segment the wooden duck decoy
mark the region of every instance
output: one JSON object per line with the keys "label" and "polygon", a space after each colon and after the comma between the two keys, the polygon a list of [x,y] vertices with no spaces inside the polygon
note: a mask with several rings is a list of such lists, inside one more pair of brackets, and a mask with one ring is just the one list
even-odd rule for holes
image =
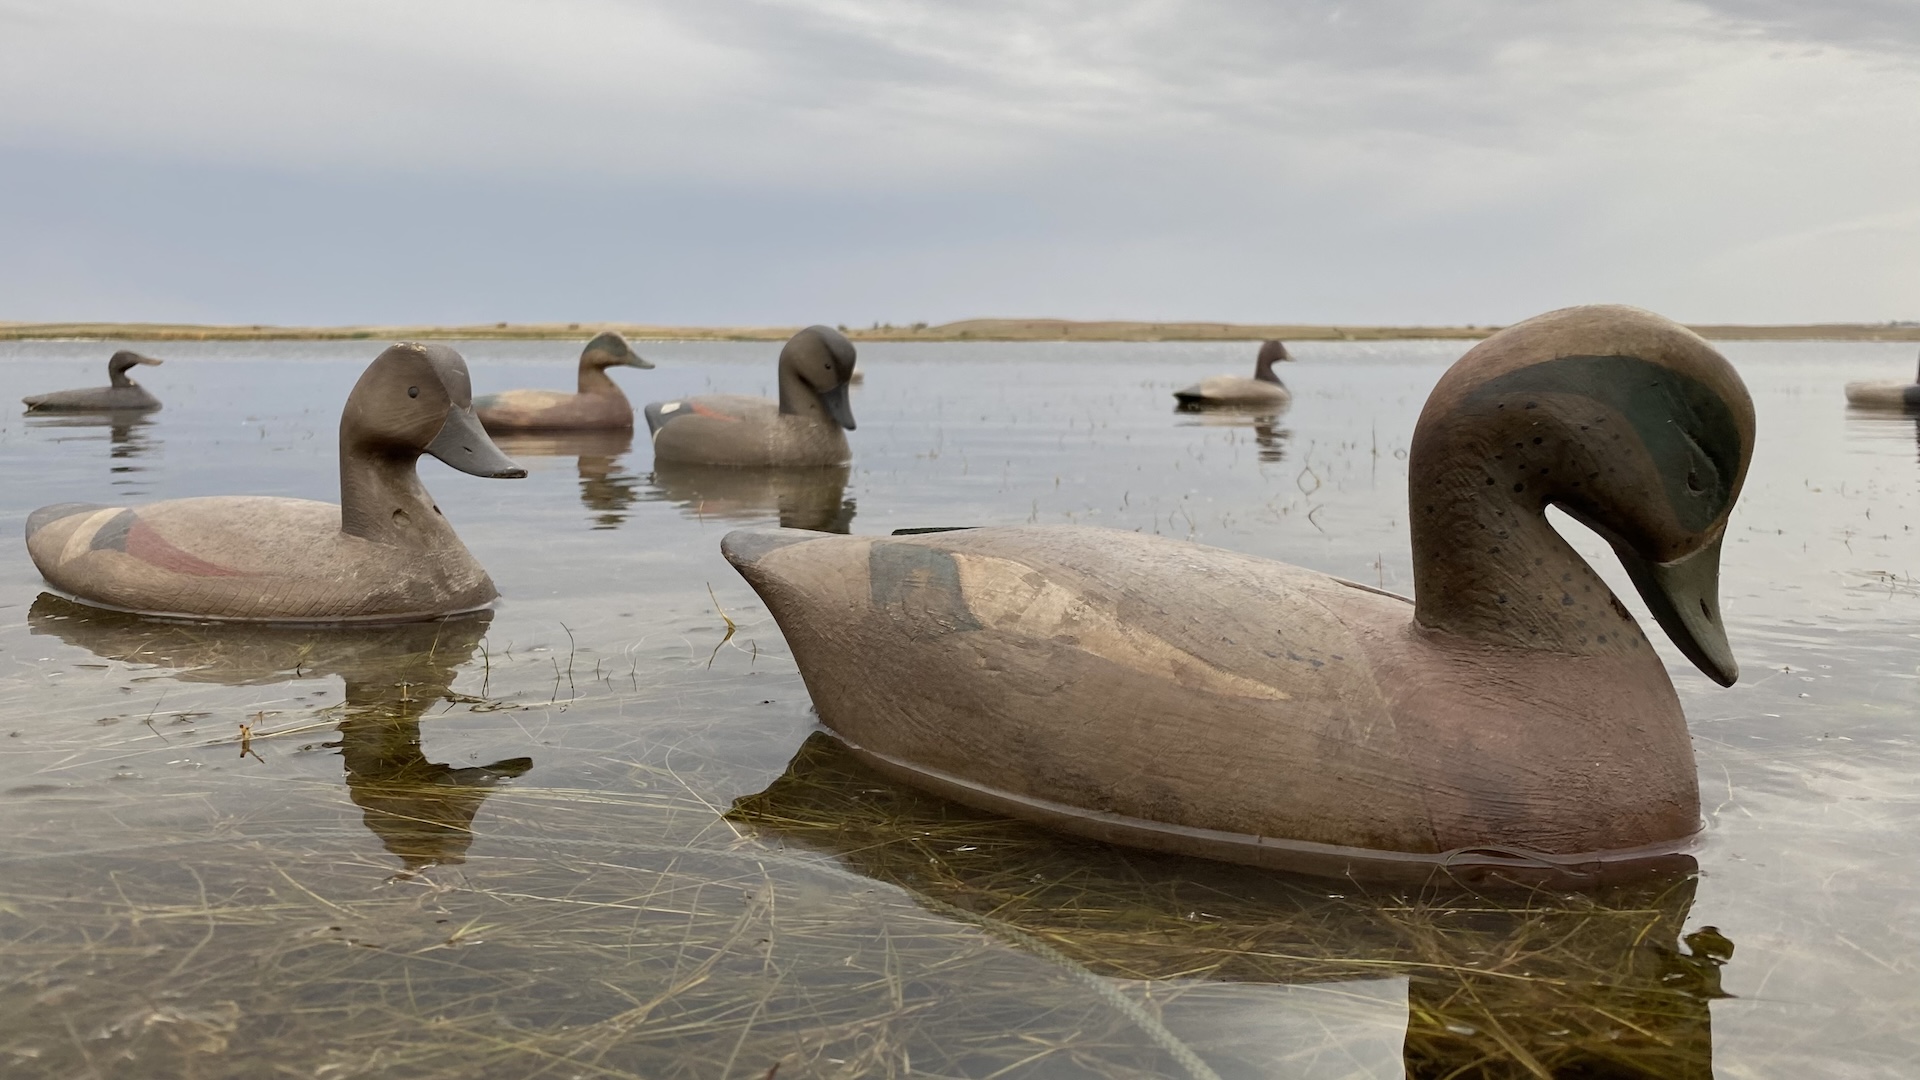
{"label": "wooden duck decoy", "polygon": [[511,479],[526,474],[495,447],[473,415],[466,363],[455,350],[443,345],[400,344],[389,347],[366,369],[348,397],[340,423],[341,504],[286,498],[231,496],[179,499],[133,507],[70,503],[40,508],[28,517],[25,540],[33,561],[50,584],[86,602],[134,612],[185,617],[296,622],[397,621],[432,618],[482,608],[499,595],[490,577],[468,552],[416,476],[416,460],[425,452],[468,474]]}
{"label": "wooden duck decoy", "polygon": [[1665,631],[1699,668],[1725,686],[1738,676],[1716,598],[1722,536],[1753,450],[1754,410],[1741,378],[1709,344],[1677,324],[1638,309],[1606,306],[1558,310],[1505,330],[1475,347],[1438,381],[1417,424],[1408,465],[1416,601],[1274,561],[1134,532],[1080,527],[1000,527],[888,537],[827,537],[781,529],[729,533],[722,548],[778,620],[823,723],[884,773],[962,802],[1111,842],[1321,873],[1390,875],[1482,860],[1569,865],[1652,857],[1684,847],[1700,826],[1696,772],[1686,721],[1663,664],[1629,613],[1545,517],[1554,504],[1606,536]]}
{"label": "wooden duck decoy", "polygon": [[1292,359],[1282,342],[1275,340],[1264,341],[1257,355],[1255,373],[1251,378],[1228,375],[1212,376],[1199,383],[1173,392],[1181,409],[1197,409],[1212,406],[1248,407],[1253,406],[1283,407],[1290,402],[1291,394],[1273,371],[1273,364]]}
{"label": "wooden duck decoy", "polygon": [[1920,382],[1876,381],[1860,381],[1846,384],[1845,392],[1849,405],[1860,408],[1901,410],[1908,409],[1920,409]]}
{"label": "wooden duck decoy", "polygon": [[157,366],[163,362],[159,359],[148,357],[129,350],[119,350],[108,360],[109,386],[58,391],[22,398],[29,412],[82,411],[151,411],[161,408],[161,403],[153,394],[128,377],[127,372],[136,365]]}
{"label": "wooden duck decoy", "polygon": [[510,390],[474,399],[474,412],[490,434],[582,430],[632,430],[634,422],[632,405],[606,371],[618,365],[651,370],[656,365],[635,353],[622,335],[608,330],[594,337],[584,348],[579,361],[576,393],[531,389]]}
{"label": "wooden duck decoy", "polygon": [[816,325],[797,332],[779,353],[779,401],[739,395],[708,395],[646,405],[644,412],[652,433],[655,461],[696,465],[809,467],[845,465],[852,459],[845,433],[856,427],[846,391],[854,371],[855,348],[841,333],[829,327]]}

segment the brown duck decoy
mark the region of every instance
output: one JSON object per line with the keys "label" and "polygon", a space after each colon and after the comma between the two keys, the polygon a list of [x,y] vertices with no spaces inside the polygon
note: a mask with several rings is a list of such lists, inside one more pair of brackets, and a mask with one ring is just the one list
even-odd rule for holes
{"label": "brown duck decoy", "polygon": [[651,370],[655,365],[635,353],[621,334],[609,331],[595,336],[582,351],[578,367],[577,394],[533,389],[510,390],[474,399],[473,408],[483,426],[491,434],[607,429],[630,430],[634,427],[632,405],[606,372],[609,367],[624,366]]}
{"label": "brown duck decoy", "polygon": [[1849,404],[1858,408],[1903,410],[1910,409],[1920,410],[1920,382],[1874,381],[1851,382],[1845,386],[1845,393]]}
{"label": "brown duck decoy", "polygon": [[1558,310],[1505,330],[1475,347],[1440,379],[1412,437],[1409,481],[1416,601],[1267,559],[1132,532],[1080,527],[983,528],[891,537],[827,537],[786,530],[737,530],[722,548],[779,621],[823,723],[884,773],[963,802],[1112,842],[1327,874],[1424,874],[1436,863],[1588,864],[1656,857],[1686,846],[1701,824],[1687,724],[1665,667],[1632,617],[1544,515],[1555,504],[1606,536],[1668,636],[1710,677],[1729,686],[1738,675],[1716,600],[1722,536],[1753,450],[1753,404],[1734,369],[1699,336],[1648,312],[1613,306]]}
{"label": "brown duck decoy", "polygon": [[237,496],[179,499],[133,507],[70,503],[40,508],[28,517],[25,540],[32,559],[49,583],[87,602],[141,613],[204,618],[298,622],[405,621],[480,609],[498,596],[494,583],[461,542],[415,474],[416,461],[423,452],[474,476],[508,478],[526,475],[492,443],[472,413],[468,371],[459,353],[444,345],[400,344],[387,348],[364,372],[347,400],[340,424],[341,505],[287,498]]}
{"label": "brown duck decoy", "polygon": [[655,461],[698,465],[810,467],[844,465],[852,460],[845,432],[856,428],[846,389],[854,372],[855,348],[844,336],[830,327],[816,325],[797,332],[779,353],[779,400],[733,395],[709,395],[646,405],[644,412],[652,433]]}
{"label": "brown duck decoy", "polygon": [[1251,406],[1282,407],[1290,402],[1291,394],[1273,371],[1273,364],[1292,359],[1282,342],[1273,339],[1263,342],[1257,356],[1255,373],[1252,378],[1224,375],[1210,377],[1199,383],[1173,392],[1182,409],[1194,409],[1212,406],[1246,407]]}
{"label": "brown duck decoy", "polygon": [[137,365],[157,366],[163,361],[126,350],[114,352],[108,363],[110,386],[59,391],[22,398],[29,412],[82,411],[151,411],[161,408],[161,402],[146,389],[128,377],[127,372]]}

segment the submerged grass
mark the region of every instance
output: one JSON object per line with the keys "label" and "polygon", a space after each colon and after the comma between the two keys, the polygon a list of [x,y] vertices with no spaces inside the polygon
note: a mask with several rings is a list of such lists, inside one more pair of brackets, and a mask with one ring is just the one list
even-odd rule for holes
{"label": "submerged grass", "polygon": [[[151,767],[155,754],[215,753],[263,777],[238,800],[173,787],[171,809],[143,794],[49,807],[87,825],[29,830],[0,848],[0,1064],[7,1076],[240,1076],[573,1077],[1260,1077],[1348,1061],[1397,1056],[1412,1076],[1711,1076],[1710,1006],[1733,946],[1710,929],[1682,936],[1695,883],[1688,874],[1590,893],[1484,894],[1454,887],[1391,892],[1079,843],[921,795],[866,771],[834,740],[816,733],[761,791],[739,796],[739,761],[709,749],[757,693],[750,652],[686,641],[684,665],[702,676],[549,702],[560,646],[580,668],[580,642],[482,660],[487,616],[350,632],[208,626],[107,615],[45,596],[28,613],[32,630],[83,647],[129,684],[164,670],[178,714],[130,699],[127,718],[154,720],[131,745],[69,722],[53,761]],[[422,725],[514,724],[530,745],[567,708],[569,736],[594,759],[579,783],[519,784],[534,758],[442,765],[423,750]],[[1273,1013],[1315,1011],[1319,1021],[1228,1047],[1211,1015],[1214,987],[1274,990]],[[195,688],[241,688],[250,730],[237,738]],[[764,617],[726,614],[720,644],[764,631]],[[1344,989],[1384,981],[1395,989],[1386,1002]],[[319,678],[341,679],[339,701],[311,688]],[[1276,996],[1287,987],[1332,988],[1309,999]],[[91,838],[85,851],[56,847],[74,835]]]}
{"label": "submerged grass", "polygon": [[[1380,1031],[1338,1022],[1270,1048],[1269,1060],[1223,1055],[1181,1003],[1212,985],[1338,985],[1348,980],[1406,979],[1405,1059],[1413,1076],[1710,1076],[1708,1006],[1732,947],[1705,930],[1679,941],[1693,885],[1687,876],[1596,894],[1493,896],[1449,889],[1391,893],[1072,842],[904,790],[864,770],[834,741],[816,734],[766,790],[737,799],[723,818],[710,809],[725,780],[699,758],[676,767],[630,747],[637,782],[620,791],[483,785],[485,806],[442,772],[389,774],[376,804],[356,792],[351,748],[347,788],[304,784],[293,810],[209,819],[197,836],[0,859],[0,1057],[9,1076],[236,1076],[579,1077],[1131,1077],[1265,1075],[1275,1060],[1328,1060]],[[418,682],[378,695],[362,677],[328,714],[341,724],[414,725],[422,702],[446,699]],[[432,648],[412,654],[414,672],[442,661]]]}

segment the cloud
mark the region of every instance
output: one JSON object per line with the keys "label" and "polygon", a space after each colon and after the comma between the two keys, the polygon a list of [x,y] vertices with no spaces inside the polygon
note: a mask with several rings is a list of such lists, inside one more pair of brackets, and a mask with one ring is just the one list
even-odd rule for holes
{"label": "cloud", "polygon": [[[1521,0],[1274,4],[1257,0],[988,1],[798,0],[673,5],[637,0],[428,0],[269,6],[216,0],[0,0],[0,184],[35,197],[0,204],[0,224],[24,239],[0,259],[0,282],[39,312],[93,307],[253,319],[598,317],[614,306],[670,321],[860,321],[1008,313],[1362,321],[1501,321],[1580,299],[1625,299],[1696,319],[1883,318],[1910,315],[1911,260],[1877,233],[1833,224],[1896,219],[1914,210],[1920,64],[1894,3],[1857,0],[1807,12],[1775,0],[1528,3]],[[361,245],[452,247],[479,259],[407,285],[383,267],[342,282]],[[1806,236],[1818,276],[1783,261],[1729,259],[1783,235]],[[123,264],[191,266],[154,289],[85,255]],[[69,271],[36,280],[19,251],[59,252]],[[716,268],[655,278],[608,253],[628,245],[646,265]]]}

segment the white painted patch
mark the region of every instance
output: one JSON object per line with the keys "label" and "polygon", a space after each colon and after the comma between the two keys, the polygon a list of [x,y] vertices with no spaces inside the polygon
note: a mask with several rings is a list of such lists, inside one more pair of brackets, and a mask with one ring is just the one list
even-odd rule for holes
{"label": "white painted patch", "polygon": [[89,550],[93,539],[101,527],[121,513],[124,508],[118,507],[109,507],[95,512],[73,530],[63,548],[56,565],[62,565],[85,554]]}
{"label": "white painted patch", "polygon": [[1292,700],[1286,691],[1224,670],[1160,638],[1120,620],[1114,612],[1097,607],[1076,592],[1043,578],[1028,566],[998,558],[955,554],[964,601],[975,617],[998,631],[1042,639],[1070,636],[1076,648],[1133,669],[1162,677],[1186,688],[1224,695],[1272,700]]}
{"label": "white painted patch", "polygon": [[671,413],[680,409],[682,406],[680,402],[670,402],[663,405],[659,411],[663,414]]}

